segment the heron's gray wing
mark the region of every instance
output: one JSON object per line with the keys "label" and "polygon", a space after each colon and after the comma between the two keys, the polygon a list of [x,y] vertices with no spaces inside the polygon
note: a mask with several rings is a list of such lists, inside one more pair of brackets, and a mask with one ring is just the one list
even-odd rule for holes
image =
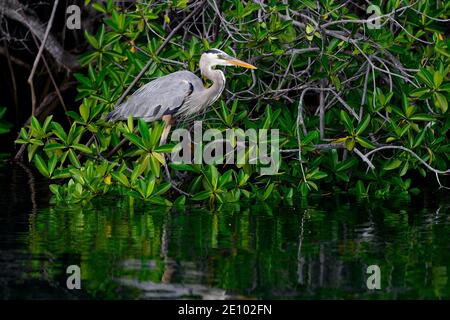
{"label": "heron's gray wing", "polygon": [[169,114],[174,115],[189,97],[199,86],[203,86],[202,82],[197,76],[190,72],[186,71],[179,71],[156,79],[146,84],[133,93],[127,100],[108,115],[105,119],[112,121],[117,120],[126,120],[131,113],[133,118],[142,118],[146,121],[150,122],[159,119],[163,116]]}

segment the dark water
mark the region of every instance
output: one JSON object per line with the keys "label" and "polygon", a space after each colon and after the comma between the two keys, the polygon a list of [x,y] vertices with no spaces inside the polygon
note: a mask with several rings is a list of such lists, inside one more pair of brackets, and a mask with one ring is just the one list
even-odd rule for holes
{"label": "dark water", "polygon": [[[358,201],[341,195],[313,199],[308,202],[297,200],[281,205],[270,204],[225,206],[212,211],[202,207],[174,209],[132,204],[126,199],[107,198],[96,201],[89,207],[57,207],[48,205],[49,192],[44,180],[25,167],[2,166],[0,170],[1,187],[0,192],[0,299],[20,298],[33,299],[53,298],[62,299],[150,299],[154,298],[253,299],[273,298],[278,299],[450,299],[450,220],[448,195],[443,192],[417,196],[413,199],[367,200]],[[81,271],[81,290],[68,290],[66,283],[67,277],[66,268],[71,265],[78,265]],[[381,278],[381,290],[369,290],[365,282],[369,276],[366,272],[369,265],[379,265]]]}

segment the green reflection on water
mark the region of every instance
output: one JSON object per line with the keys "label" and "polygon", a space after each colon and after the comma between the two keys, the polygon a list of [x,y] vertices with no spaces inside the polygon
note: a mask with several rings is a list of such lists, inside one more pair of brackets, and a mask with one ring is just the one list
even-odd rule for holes
{"label": "green reflection on water", "polygon": [[[351,298],[375,299],[422,298],[450,298],[448,275],[450,263],[450,220],[447,204],[443,202],[434,209],[417,209],[400,201],[349,201],[341,197],[320,199],[311,204],[294,201],[294,205],[281,207],[266,204],[225,206],[213,212],[201,207],[179,209],[132,205],[128,200],[104,199],[89,208],[53,208],[42,209],[29,216],[29,229],[24,240],[33,256],[28,262],[32,270],[43,270],[61,286],[65,286],[65,268],[71,264],[80,265],[82,275],[82,293],[84,297],[113,299],[120,298],[284,298],[305,299],[328,298],[336,299]],[[366,286],[366,267],[373,264],[381,267],[381,290],[369,291]],[[27,277],[42,277],[41,272],[34,272]]]}

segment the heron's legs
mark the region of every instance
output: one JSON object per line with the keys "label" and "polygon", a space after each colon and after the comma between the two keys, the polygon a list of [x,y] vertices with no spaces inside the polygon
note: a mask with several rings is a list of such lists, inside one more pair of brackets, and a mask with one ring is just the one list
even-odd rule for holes
{"label": "heron's legs", "polygon": [[[163,119],[165,125],[160,139],[160,145],[164,145],[165,144],[172,125],[172,116],[170,115],[165,115],[162,117],[162,121]],[[168,179],[171,184],[173,184],[171,180],[170,173],[170,172],[167,166],[167,161],[169,157],[165,154],[164,155],[165,162],[164,165],[165,171]]]}
{"label": "heron's legs", "polygon": [[[160,145],[164,145],[165,144],[170,131],[171,127],[173,123],[173,120],[171,115],[164,115],[162,118],[165,124],[160,140]],[[165,164],[164,162],[164,167],[168,182],[172,185],[173,188],[185,195],[189,195],[188,194],[181,190],[177,188],[175,182],[172,180],[169,169],[168,170],[167,162],[170,157],[170,155],[164,154]]]}
{"label": "heron's legs", "polygon": [[165,124],[160,140],[160,145],[164,145],[165,144],[170,131],[171,127],[173,123],[173,120],[171,115],[164,115],[162,118]]}

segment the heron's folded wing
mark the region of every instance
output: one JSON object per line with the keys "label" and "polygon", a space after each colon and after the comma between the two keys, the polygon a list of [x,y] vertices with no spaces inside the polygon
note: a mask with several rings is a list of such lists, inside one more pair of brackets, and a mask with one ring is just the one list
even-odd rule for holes
{"label": "heron's folded wing", "polygon": [[192,93],[198,85],[202,85],[201,80],[191,72],[185,71],[179,71],[154,80],[143,86],[131,95],[126,102],[119,107],[119,112],[122,119],[126,119],[130,114],[135,118],[142,118],[148,121],[153,121],[159,119],[164,115],[176,113],[186,100]]}

